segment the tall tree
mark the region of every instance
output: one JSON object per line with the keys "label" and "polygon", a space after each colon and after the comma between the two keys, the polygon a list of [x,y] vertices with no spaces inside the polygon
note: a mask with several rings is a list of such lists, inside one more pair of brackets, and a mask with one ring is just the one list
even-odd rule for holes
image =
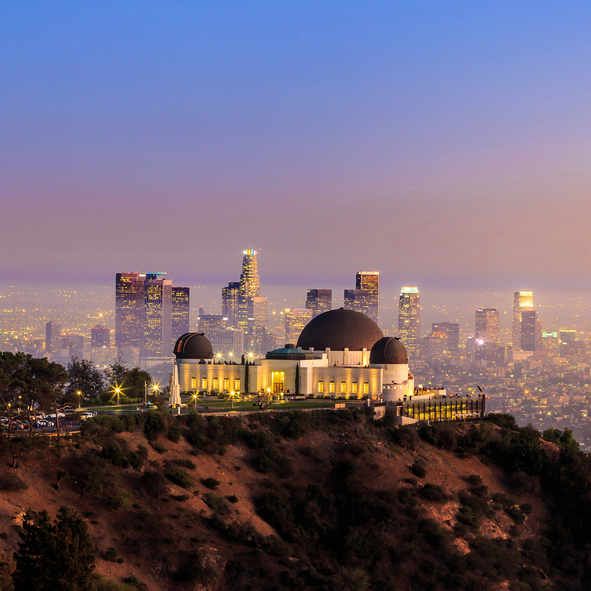
{"label": "tall tree", "polygon": [[[48,412],[55,408],[58,402],[62,402],[64,384],[68,381],[68,376],[62,365],[53,362],[49,362],[46,358],[35,358],[27,354],[26,370],[27,368],[25,393],[26,409],[29,420],[31,437],[34,423],[36,422],[36,416],[37,410]],[[57,420],[57,410],[56,412],[56,422]]]}
{"label": "tall tree", "polygon": [[111,388],[120,387],[125,395],[130,399],[142,399],[146,391],[146,385],[151,385],[152,379],[149,373],[136,367],[129,370],[119,363],[115,363],[110,366],[109,370],[107,370],[108,382]]}
{"label": "tall tree", "polygon": [[99,398],[105,389],[105,384],[102,372],[96,368],[92,362],[84,359],[81,360],[77,357],[73,357],[67,366],[67,370],[69,382],[65,394],[72,398],[77,397],[80,391],[82,399]]}
{"label": "tall tree", "polygon": [[22,540],[19,544],[19,551],[15,553],[16,567],[13,578],[15,591],[55,591],[89,591],[92,587],[91,577],[95,566],[94,561],[93,545],[88,532],[88,525],[81,515],[70,507],[62,506],[53,525],[46,511],[41,512],[37,521],[28,513],[19,534]]}
{"label": "tall tree", "polygon": [[12,417],[17,408],[19,408],[22,401],[22,394],[26,387],[28,377],[26,363],[27,365],[27,356],[22,353],[0,352],[0,400],[8,418],[8,434],[10,439],[12,428]]}

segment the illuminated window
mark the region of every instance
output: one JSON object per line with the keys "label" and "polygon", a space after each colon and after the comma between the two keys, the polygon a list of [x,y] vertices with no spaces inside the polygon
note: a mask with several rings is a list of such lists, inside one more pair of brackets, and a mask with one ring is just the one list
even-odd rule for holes
{"label": "illuminated window", "polygon": [[323,381],[319,381],[318,384],[318,391],[319,393],[323,393],[324,391],[324,383]]}
{"label": "illuminated window", "polygon": [[235,379],[234,382],[234,389],[236,390],[240,390],[240,379]]}
{"label": "illuminated window", "polygon": [[346,382],[342,381],[340,385],[340,393],[342,394],[346,393]]}
{"label": "illuminated window", "polygon": [[229,378],[224,378],[224,382],[223,380],[224,386],[224,390],[229,390]]}
{"label": "illuminated window", "polygon": [[353,394],[357,394],[358,392],[358,384],[357,382],[353,382],[352,385],[352,390]]}
{"label": "illuminated window", "polygon": [[207,390],[208,385],[208,381],[207,378],[202,378],[202,384],[201,386],[202,390]]}
{"label": "illuminated window", "polygon": [[334,381],[330,381],[329,386],[329,393],[335,393],[335,383]]}
{"label": "illuminated window", "polygon": [[214,378],[213,381],[213,388],[214,390],[218,390],[219,388],[219,380],[218,378]]}
{"label": "illuminated window", "polygon": [[192,377],[191,380],[191,389],[196,389],[197,387],[197,381],[196,377]]}
{"label": "illuminated window", "polygon": [[369,394],[369,384],[368,382],[364,382],[363,385],[363,394]]}

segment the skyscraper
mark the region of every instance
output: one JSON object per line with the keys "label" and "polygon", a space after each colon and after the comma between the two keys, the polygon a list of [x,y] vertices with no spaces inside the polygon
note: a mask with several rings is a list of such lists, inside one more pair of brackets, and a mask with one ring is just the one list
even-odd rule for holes
{"label": "skyscraper", "polygon": [[368,292],[368,297],[366,297],[365,302],[366,310],[360,310],[370,317],[375,323],[379,325],[379,272],[362,271],[358,271],[356,275],[356,290],[359,290]]}
{"label": "skyscraper", "polygon": [[267,298],[260,295],[260,280],[258,272],[257,250],[243,250],[242,270],[239,282],[229,282],[227,287],[222,289],[222,316],[228,318],[228,326],[242,330],[244,334],[244,349],[257,354],[263,352],[268,325],[267,308],[268,304]]}
{"label": "skyscraper", "polygon": [[91,329],[91,348],[102,347],[110,347],[110,329],[103,326],[97,325]]}
{"label": "skyscraper", "polygon": [[445,352],[450,353],[457,352],[459,345],[459,323],[444,322],[432,323],[432,333],[443,333],[446,337]]}
{"label": "skyscraper", "polygon": [[398,333],[401,340],[406,347],[409,353],[414,355],[418,354],[420,334],[420,299],[419,292],[417,287],[406,286],[402,288],[399,298]]}
{"label": "skyscraper", "polygon": [[526,310],[533,310],[534,306],[533,296],[533,292],[529,291],[516,291],[514,294],[513,315],[512,324],[512,338],[513,348],[516,349],[521,346],[521,331],[522,313]]}
{"label": "skyscraper", "polygon": [[172,350],[172,281],[166,279],[166,273],[146,273],[144,298],[145,302],[145,317],[144,340],[142,353],[143,357],[160,357],[170,355]]}
{"label": "skyscraper", "polygon": [[538,320],[538,316],[537,311],[530,309],[526,309],[521,312],[520,341],[520,348],[524,351],[537,351],[543,349],[541,330],[541,324]]}
{"label": "skyscraper", "polygon": [[308,289],[307,291],[306,308],[312,310],[313,317],[332,309],[332,289]]}
{"label": "skyscraper", "polygon": [[116,312],[115,345],[120,350],[125,347],[134,347],[140,350],[143,345],[144,337],[145,309],[144,286],[146,275],[138,273],[116,273]]}
{"label": "skyscraper", "polygon": [[172,343],[173,347],[177,339],[184,334],[189,332],[190,318],[190,287],[180,287],[172,286],[172,305],[171,309],[172,329]]}
{"label": "skyscraper", "polygon": [[52,355],[56,355],[60,353],[62,346],[61,324],[51,321],[46,323],[46,344],[45,349],[48,353]]}
{"label": "skyscraper", "polygon": [[305,308],[293,308],[289,309],[285,309],[284,318],[285,316],[285,339],[286,343],[293,344],[297,343],[300,334],[306,325],[311,321],[313,313],[312,310]]}
{"label": "skyscraper", "polygon": [[496,308],[488,309],[478,308],[475,313],[475,338],[487,342],[498,342],[500,333],[499,316],[499,312]]}
{"label": "skyscraper", "polygon": [[139,353],[144,357],[167,357],[171,355],[177,332],[179,336],[189,331],[189,287],[172,287],[172,281],[166,279],[166,273],[116,273],[116,329],[115,342],[122,360],[135,362]]}
{"label": "skyscraper", "polygon": [[240,296],[245,297],[256,297],[260,296],[260,281],[258,271],[257,250],[244,250],[243,253],[242,272],[240,276]]}
{"label": "skyscraper", "polygon": [[378,325],[379,319],[379,272],[365,272],[359,271],[356,276],[356,289],[352,290],[348,289],[344,290],[344,308],[360,312],[368,316]]}
{"label": "skyscraper", "polygon": [[236,327],[238,312],[238,303],[240,291],[240,282],[229,282],[227,287],[222,288],[222,316],[228,319],[228,325],[232,327]]}

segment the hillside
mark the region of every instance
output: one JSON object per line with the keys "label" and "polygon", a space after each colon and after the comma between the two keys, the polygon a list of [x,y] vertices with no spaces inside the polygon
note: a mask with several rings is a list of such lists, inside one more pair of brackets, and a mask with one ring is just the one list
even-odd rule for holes
{"label": "hillside", "polygon": [[[131,580],[125,589],[398,589],[588,589],[586,488],[587,460],[571,446],[539,442],[536,431],[518,430],[509,422],[500,427],[490,422],[428,428],[396,428],[389,416],[375,424],[358,411],[319,411],[250,415],[241,419],[192,415],[181,419],[157,414],[124,416],[124,420],[102,417],[87,425],[81,439],[65,443],[58,456],[55,442],[40,441],[24,451],[14,471],[8,441],[3,441],[0,460],[0,555],[11,557],[18,547],[17,530],[25,512],[47,510],[53,518],[62,504],[73,507],[87,519],[96,557],[96,573],[117,581]],[[58,470],[68,473],[57,486]]]}

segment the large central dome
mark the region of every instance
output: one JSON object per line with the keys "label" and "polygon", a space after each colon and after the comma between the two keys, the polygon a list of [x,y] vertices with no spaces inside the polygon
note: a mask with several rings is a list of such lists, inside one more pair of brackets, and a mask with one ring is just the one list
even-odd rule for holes
{"label": "large central dome", "polygon": [[364,314],[351,310],[341,308],[320,314],[306,325],[299,337],[297,347],[303,349],[313,349],[323,351],[328,348],[334,351],[342,351],[347,348],[351,351],[360,351],[364,348],[370,350],[375,343],[384,336],[377,324]]}

